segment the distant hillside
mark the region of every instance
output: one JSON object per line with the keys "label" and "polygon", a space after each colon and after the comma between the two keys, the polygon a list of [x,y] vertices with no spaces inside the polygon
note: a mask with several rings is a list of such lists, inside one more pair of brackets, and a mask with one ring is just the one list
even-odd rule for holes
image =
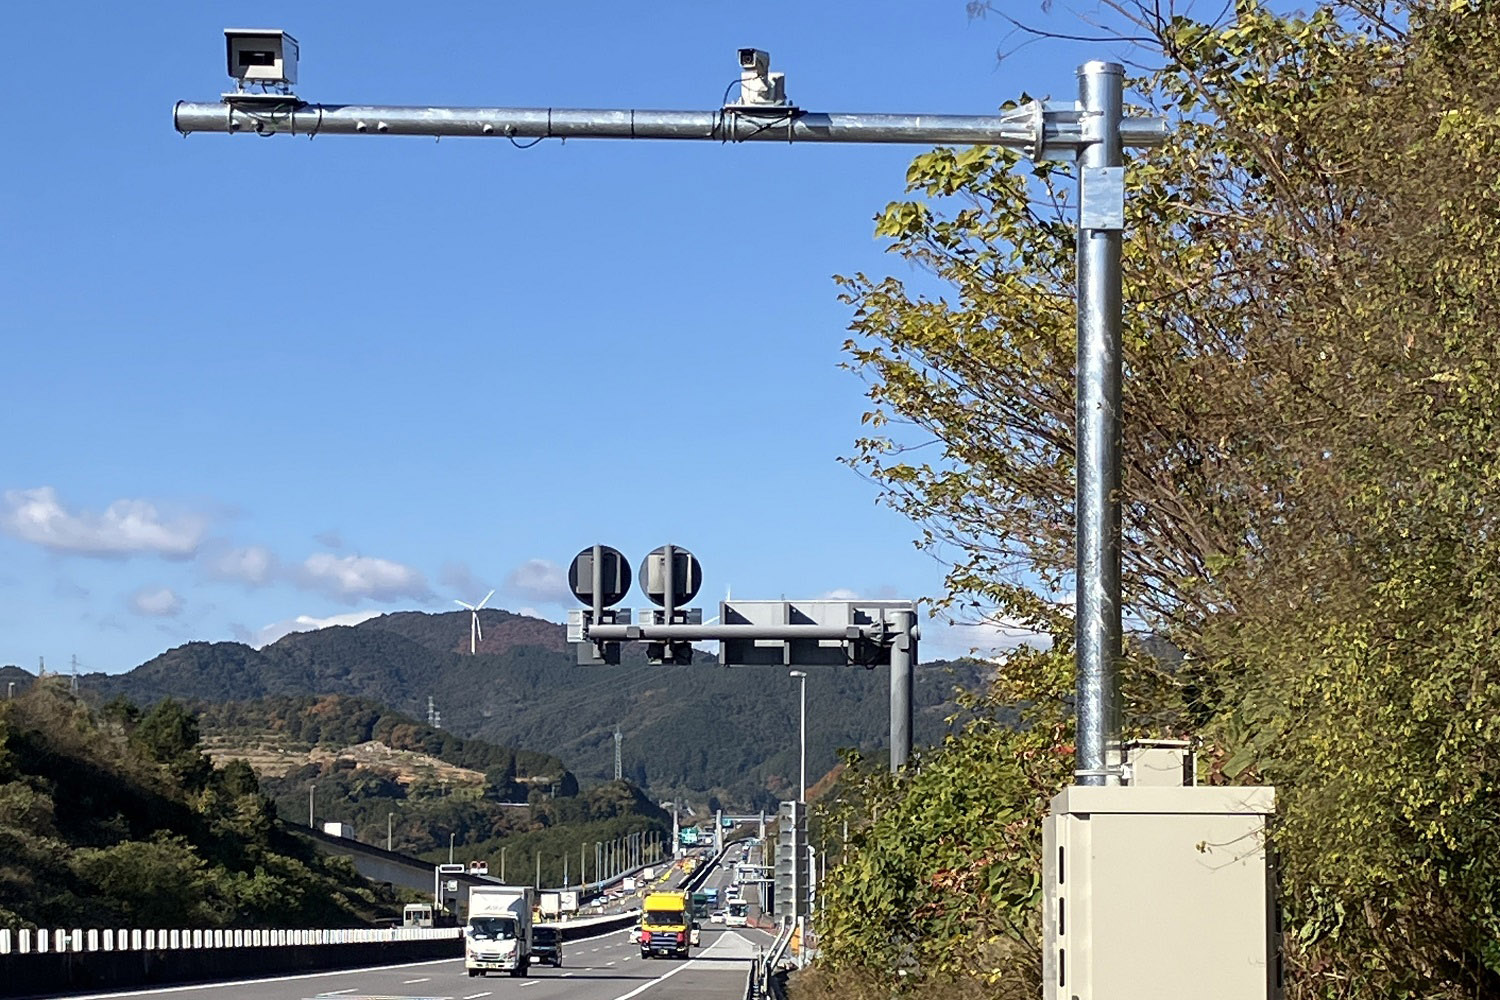
{"label": "distant hillside", "polygon": [[396,851],[446,856],[451,838],[459,860],[486,859],[504,847],[508,858],[530,872],[539,852],[544,875],[562,880],[562,856],[577,859],[580,846],[646,830],[668,837],[671,818],[628,782],[601,784],[581,794],[576,779],[555,756],[502,746],[430,727],[361,698],[344,695],[277,696],[249,702],[189,702],[203,732],[203,743],[216,763],[242,759],[252,766],[283,820],[304,824],[311,798],[317,823],[333,821],[351,825],[360,841],[380,845],[388,839]]}
{"label": "distant hillside", "polygon": [[[433,696],[447,731],[512,746],[543,749],[566,762],[582,780],[612,777],[614,729],[622,731],[624,774],[659,798],[678,792],[715,795],[737,807],[765,806],[792,794],[798,777],[797,685],[775,668],[721,668],[708,661],[688,667],[648,666],[640,659],[615,667],[577,667],[561,625],[487,609],[480,617],[490,654],[453,653],[455,644],[467,649],[468,612],[388,614],[357,625],[290,635],[259,651],[238,643],[193,643],[172,649],[124,675],[92,675],[79,679],[91,690],[148,701],[168,695],[208,701],[245,700],[275,695],[354,694],[420,718]],[[825,774],[842,746],[883,753],[888,733],[888,674],[884,669],[830,668],[813,671],[808,680],[808,774]],[[939,742],[956,707],[951,698],[953,686],[977,687],[988,673],[985,664],[962,662],[919,666],[915,696],[917,742]]]}
{"label": "distant hillside", "polygon": [[323,927],[366,923],[399,907],[395,896],[374,891],[344,860],[322,858],[276,820],[254,774],[241,763],[215,768],[201,752],[196,724],[179,703],[163,701],[147,714],[120,700],[94,710],[68,692],[67,678],[47,677],[13,699],[0,701],[0,902],[0,925],[102,927]]}

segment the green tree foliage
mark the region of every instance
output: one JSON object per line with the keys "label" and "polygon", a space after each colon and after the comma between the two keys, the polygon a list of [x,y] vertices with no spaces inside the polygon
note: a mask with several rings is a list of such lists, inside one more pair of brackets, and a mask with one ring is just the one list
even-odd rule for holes
{"label": "green tree foliage", "polygon": [[[1161,736],[1192,729],[1210,738],[1211,780],[1273,783],[1278,786],[1291,997],[1460,997],[1500,995],[1496,764],[1500,687],[1494,670],[1497,463],[1500,195],[1491,177],[1500,127],[1500,8],[1486,2],[1329,2],[1292,18],[1243,2],[1224,23],[1204,23],[1156,5],[1119,4],[1162,68],[1138,82],[1140,99],[1172,114],[1174,133],[1165,148],[1135,157],[1127,174],[1124,511],[1126,609],[1188,654],[1175,672],[1138,660],[1125,676],[1131,725]],[[1027,620],[1062,634],[1054,594],[1070,584],[1073,453],[1072,168],[1039,163],[1023,173],[1008,152],[938,150],[915,159],[907,179],[915,198],[888,206],[876,223],[895,253],[929,271],[943,297],[916,283],[854,275],[843,282],[854,313],[850,365],[869,379],[874,429],[852,459],[882,485],[886,500],[919,521],[926,544],[956,549],[947,606]],[[884,797],[885,808],[916,815],[918,785],[949,767],[1001,795],[993,809],[1037,804],[1007,759],[986,760],[983,726],[925,760],[911,787]],[[974,911],[948,925],[970,948],[963,969],[918,951],[911,983],[930,973],[982,979],[996,968],[981,944],[999,923]],[[874,962],[875,917],[850,904],[828,915],[830,961]],[[863,856],[865,893],[924,902]],[[925,816],[934,845],[967,830],[964,810]],[[909,857],[926,885],[951,863],[934,848]],[[871,845],[900,852],[900,843],[871,835]]]}
{"label": "green tree foliage", "polygon": [[199,752],[196,721],[181,705],[166,700],[144,715],[121,701],[95,713],[56,682],[40,681],[13,700],[0,702],[0,920],[11,926],[240,927],[358,926],[396,901],[376,894],[345,863],[319,858],[308,844],[289,835],[277,822],[251,770],[240,761],[218,770]]}
{"label": "green tree foliage", "polygon": [[[1048,800],[1067,779],[1072,767],[1071,730],[1063,701],[1071,662],[1065,652],[1021,650],[1002,665],[988,691],[963,699],[973,717],[915,768],[893,777],[882,760],[866,763],[853,754],[834,794],[816,812],[813,836],[837,861],[820,893],[820,965],[834,975],[834,995],[850,987],[840,974],[894,982],[913,975],[945,997],[967,987],[985,996],[1035,997],[1040,989],[1039,909],[1041,820]],[[1018,725],[1003,723],[1015,701],[1027,704]]]}

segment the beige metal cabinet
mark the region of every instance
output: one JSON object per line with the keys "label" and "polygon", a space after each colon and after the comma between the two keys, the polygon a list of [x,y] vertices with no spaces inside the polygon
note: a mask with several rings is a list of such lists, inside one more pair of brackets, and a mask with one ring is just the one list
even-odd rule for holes
{"label": "beige metal cabinet", "polygon": [[1044,828],[1044,999],[1062,1000],[1280,1000],[1279,941],[1272,871],[1265,844],[1265,823],[1274,810],[1274,789],[1261,787],[1074,786],[1054,797]]}

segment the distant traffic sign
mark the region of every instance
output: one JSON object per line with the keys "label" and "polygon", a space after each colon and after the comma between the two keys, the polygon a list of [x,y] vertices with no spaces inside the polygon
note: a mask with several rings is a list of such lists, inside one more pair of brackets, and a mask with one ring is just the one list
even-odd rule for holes
{"label": "distant traffic sign", "polygon": [[[702,583],[702,567],[689,550],[672,546],[672,556],[670,570],[673,608],[679,607],[691,600],[697,595]],[[668,546],[661,546],[649,553],[641,563],[639,576],[641,588],[652,602],[660,606],[666,606],[666,592],[668,569],[666,554]]]}
{"label": "distant traffic sign", "polygon": [[602,606],[609,607],[619,602],[629,591],[631,583],[631,571],[627,560],[619,550],[608,546],[592,546],[581,551],[571,563],[568,576],[570,588],[576,599],[585,605],[594,606],[594,555],[596,548],[600,554]]}

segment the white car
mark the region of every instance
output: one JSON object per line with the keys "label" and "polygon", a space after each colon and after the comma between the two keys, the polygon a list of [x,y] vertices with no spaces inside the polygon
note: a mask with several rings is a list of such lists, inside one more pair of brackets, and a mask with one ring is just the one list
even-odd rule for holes
{"label": "white car", "polygon": [[726,915],[726,911],[722,909],[712,910],[710,914],[710,922],[720,924],[724,923]]}

